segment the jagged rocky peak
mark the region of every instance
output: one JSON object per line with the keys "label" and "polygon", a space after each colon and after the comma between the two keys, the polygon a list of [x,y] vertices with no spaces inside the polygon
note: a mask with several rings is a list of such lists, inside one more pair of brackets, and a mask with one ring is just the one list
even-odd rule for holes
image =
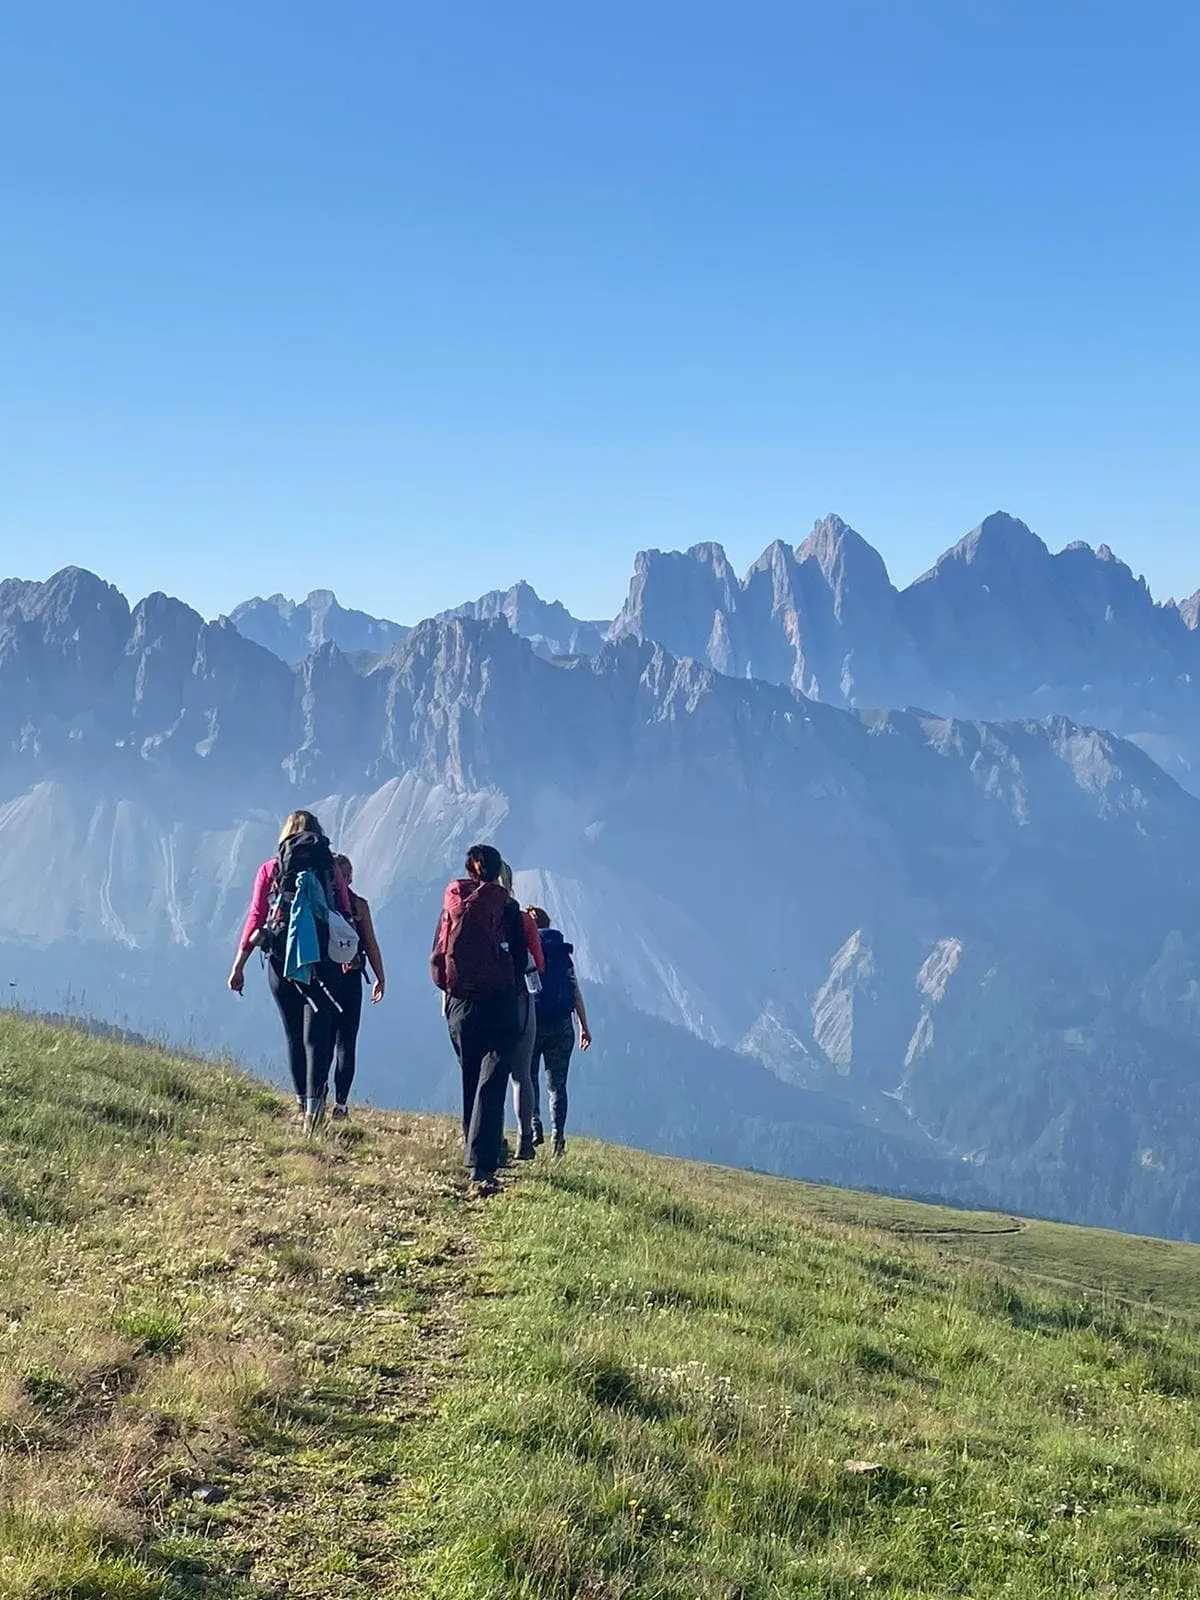
{"label": "jagged rocky peak", "polygon": [[[774,540],[747,570],[741,589],[752,613],[762,603],[758,598],[767,585],[770,590],[771,612],[776,615],[787,609],[794,611],[798,603],[799,564],[797,551],[782,540]],[[752,632],[761,633],[765,619],[756,616],[750,625]]]}
{"label": "jagged rocky peak", "polygon": [[756,572],[767,571],[788,570],[795,565],[799,552],[794,550],[787,542],[781,539],[775,539],[751,565],[747,572],[746,583]]}
{"label": "jagged rocky peak", "polygon": [[44,581],[11,579],[0,584],[0,614],[17,615],[24,621],[40,623],[47,636],[57,629],[94,626],[97,617],[109,628],[122,629],[128,625],[129,605],[120,591],[84,568],[69,565]]}
{"label": "jagged rocky peak", "polygon": [[601,649],[609,627],[608,621],[589,621],[576,618],[558,601],[544,601],[529,582],[523,579],[507,590],[493,590],[474,602],[466,603],[440,615],[439,620],[457,617],[485,620],[503,618],[514,632],[529,640],[540,654],[550,657],[563,655],[594,654]]}
{"label": "jagged rocky peak", "polygon": [[0,666],[8,663],[8,672],[27,684],[41,684],[52,693],[60,716],[74,716],[93,686],[109,684],[122,657],[130,627],[130,606],[120,591],[83,568],[71,566],[42,581],[10,580],[0,586]]}
{"label": "jagged rocky peak", "polygon": [[723,579],[732,575],[732,570],[725,549],[720,543],[713,541],[703,541],[688,548],[686,555],[703,567],[708,568],[716,576]]}
{"label": "jagged rocky peak", "polygon": [[643,551],[638,554],[627,600],[611,630],[612,638],[628,636],[651,639],[663,644],[672,655],[707,659],[711,640],[719,640],[723,656],[729,647],[730,627],[716,625],[719,612],[727,618],[735,612],[742,587],[721,545],[705,541],[683,552]]}
{"label": "jagged rocky peak", "polygon": [[1193,631],[1200,630],[1200,591],[1198,591],[1189,598],[1177,604],[1177,610],[1186,627]]}
{"label": "jagged rocky peak", "polygon": [[480,618],[451,615],[421,622],[392,651],[379,669],[395,677],[418,685],[435,702],[445,704],[481,679],[485,671],[515,655],[528,654],[530,646],[510,630],[504,617]]}
{"label": "jagged rocky peak", "polygon": [[926,578],[953,564],[982,569],[987,572],[1026,571],[1049,560],[1049,551],[1044,541],[1023,522],[1002,510],[988,516],[940,558]]}
{"label": "jagged rocky peak", "polygon": [[852,590],[855,599],[868,603],[890,606],[895,594],[883,557],[872,545],[837,515],[831,515],[818,521],[809,536],[798,548],[797,557],[802,562],[814,562],[824,578],[833,598],[835,615],[841,617],[844,605]]}
{"label": "jagged rocky peak", "polygon": [[189,637],[193,642],[204,622],[203,616],[184,602],[161,591],[154,591],[133,607],[128,648],[133,651],[168,638]]}
{"label": "jagged rocky peak", "polygon": [[1101,573],[1110,585],[1114,582],[1130,585],[1148,595],[1149,591],[1144,575],[1135,576],[1131,568],[1115,554],[1108,544],[1103,543],[1095,549],[1085,541],[1076,540],[1070,542],[1051,559],[1055,564],[1073,573],[1088,571]]}
{"label": "jagged rocky peak", "polygon": [[340,605],[333,590],[319,589],[311,591],[303,602],[298,603],[278,593],[266,599],[257,596],[232,610],[229,618],[243,636],[290,663],[296,663],[325,643],[332,643],[347,654],[381,654],[410,631],[400,624]]}
{"label": "jagged rocky peak", "polygon": [[816,521],[811,532],[796,551],[799,560],[813,559],[827,576],[836,568],[846,568],[852,565],[878,572],[886,579],[887,569],[882,557],[872,545],[838,515],[832,514]]}

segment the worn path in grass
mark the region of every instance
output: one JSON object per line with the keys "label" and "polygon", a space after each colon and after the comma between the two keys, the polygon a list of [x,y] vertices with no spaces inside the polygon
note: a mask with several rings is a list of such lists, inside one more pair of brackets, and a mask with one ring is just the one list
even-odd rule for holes
{"label": "worn path in grass", "polygon": [[442,1121],[381,1114],[306,1146],[279,1096],[241,1075],[12,1017],[0,1019],[0,1597],[27,1600],[225,1595],[353,1597],[409,1593],[414,1541],[404,1454],[416,1419],[455,1359],[471,1248],[451,1129]]}
{"label": "worn path in grass", "polygon": [[450,1123],[373,1113],[305,1148],[277,1096],[242,1077],[84,1036],[0,1018],[0,1595],[5,1600],[430,1596],[434,1600],[763,1600],[887,1595],[893,1599],[1200,1596],[1199,1255],[1194,1248],[933,1207],[792,1184],[573,1141],[565,1162],[517,1170],[498,1201],[466,1202]]}

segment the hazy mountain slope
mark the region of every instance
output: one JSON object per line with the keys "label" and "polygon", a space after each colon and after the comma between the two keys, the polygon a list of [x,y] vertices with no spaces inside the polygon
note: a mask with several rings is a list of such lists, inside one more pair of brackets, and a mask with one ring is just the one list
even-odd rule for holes
{"label": "hazy mountain slope", "polygon": [[[402,1100],[447,1061],[424,962],[442,880],[475,836],[497,836],[519,870],[522,895],[546,901],[577,940],[581,973],[610,997],[614,1058],[640,1048],[639,1010],[662,1022],[660,1056],[695,1067],[691,1098],[647,1072],[645,1106],[597,1074],[597,1124],[674,1149],[729,1114],[726,1067],[750,1054],[744,1123],[730,1133],[740,1159],[805,1172],[838,1148],[860,1182],[902,1182],[1099,1220],[1192,1233],[1198,1227],[1190,1063],[1199,944],[1200,807],[1134,746],[1056,718],[1042,724],[950,722],[912,713],[847,713],[762,681],[739,681],[627,637],[595,656],[550,663],[501,623],[423,623],[364,678],[328,645],[295,672],[233,630],[159,598],[129,612],[115,592],[78,573],[8,599],[0,653],[0,919],[18,981],[41,991],[68,976],[128,1015],[221,1040],[273,1037],[263,994],[239,1005],[219,990],[254,868],[271,850],[280,813],[314,801],[375,905],[394,981],[370,1077]],[[824,1144],[791,1136],[783,1104],[829,1131]],[[823,1110],[837,1101],[858,1133],[848,1139]]]}

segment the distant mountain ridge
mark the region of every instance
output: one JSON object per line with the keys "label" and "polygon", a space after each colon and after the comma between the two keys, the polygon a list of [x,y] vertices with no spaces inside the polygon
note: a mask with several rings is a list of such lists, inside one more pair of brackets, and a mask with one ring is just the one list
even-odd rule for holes
{"label": "distant mountain ridge", "polygon": [[627,603],[614,625],[612,635],[661,639],[671,650],[707,661],[723,672],[792,684],[806,694],[846,706],[919,704],[947,714],[990,719],[1064,714],[1138,740],[1184,782],[1200,781],[1200,601],[1160,604],[1108,547],[1073,543],[1055,555],[1023,522],[996,512],[941,557],[929,571],[903,590],[895,589],[877,552],[839,517],[826,517],[797,549],[775,543],[739,581],[719,546],[702,544],[683,554],[650,551],[639,556]]}
{"label": "distant mountain ridge", "polygon": [[606,640],[610,624],[606,621],[583,621],[574,617],[558,602],[545,602],[528,583],[523,580],[506,591],[492,591],[477,601],[465,604],[439,614],[436,620],[446,621],[458,618],[486,621],[502,618],[515,633],[529,641],[541,656],[556,657],[598,653]]}
{"label": "distant mountain ridge", "polygon": [[299,662],[326,643],[333,644],[347,654],[383,654],[411,631],[406,626],[340,606],[331,590],[311,591],[305,600],[297,602],[277,593],[265,599],[258,596],[235,607],[229,618],[242,634],[291,664]]}
{"label": "distant mountain ridge", "polygon": [[568,929],[609,1031],[588,1067],[582,1106],[612,1128],[603,1051],[637,1063],[648,1104],[619,1107],[624,1136],[684,1151],[695,1127],[728,1131],[726,1148],[750,1164],[983,1199],[1011,1207],[1193,1236],[1200,1234],[1200,1143],[1192,1114],[1200,986],[1200,806],[1134,745],[1063,718],[991,723],[904,711],[848,711],[805,698],[794,686],[734,677],[627,635],[588,655],[548,661],[501,620],[424,622],[364,671],[328,642],[297,667],[163,594],[134,605],[93,575],[72,569],[43,584],[0,585],[0,947],[10,983],[53,1004],[62,978],[100,998],[110,1019],[216,1046],[278,1050],[266,994],[240,1006],[221,985],[255,867],[271,852],[281,813],[315,804],[374,905],[393,983],[387,1008],[365,1040],[364,1089],[394,1103],[424,1104],[450,1071],[425,962],[441,885],[473,837],[498,838],[518,870],[518,893],[550,906]]}
{"label": "distant mountain ridge", "polygon": [[[659,643],[674,656],[702,661],[727,675],[790,685],[809,697],[846,707],[919,705],[942,714],[995,720],[1062,714],[1136,740],[1185,785],[1200,792],[1200,592],[1183,602],[1155,603],[1148,586],[1108,549],[1075,542],[1055,554],[1023,522],[997,511],[946,552],[927,573],[902,590],[893,586],[880,553],[838,516],[824,517],[796,548],[777,540],[739,578],[719,543],[703,543],[683,552],[644,551],[637,556],[626,602],[614,622],[582,622],[524,582],[443,613],[442,617],[502,618],[544,656],[596,654],[606,641],[630,637]],[[258,642],[295,662],[319,643],[331,641],[347,652],[389,648],[407,630],[329,605],[321,595],[319,607],[292,608],[286,652],[271,642],[279,630],[262,613],[236,609],[232,620]],[[369,620],[385,643],[363,644]]]}

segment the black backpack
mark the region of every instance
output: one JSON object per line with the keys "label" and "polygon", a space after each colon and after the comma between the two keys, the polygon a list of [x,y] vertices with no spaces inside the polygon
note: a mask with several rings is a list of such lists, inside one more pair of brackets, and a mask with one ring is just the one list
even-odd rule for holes
{"label": "black backpack", "polygon": [[269,949],[283,953],[297,881],[301,872],[307,870],[313,872],[321,883],[329,906],[337,910],[334,861],[329,841],[321,835],[305,832],[290,836],[281,843],[271,883],[268,914],[265,926]]}

